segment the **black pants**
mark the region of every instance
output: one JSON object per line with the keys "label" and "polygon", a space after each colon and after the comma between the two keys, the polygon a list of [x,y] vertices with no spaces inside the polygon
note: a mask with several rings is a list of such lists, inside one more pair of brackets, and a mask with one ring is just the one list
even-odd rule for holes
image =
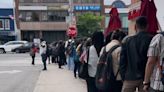
{"label": "black pants", "polygon": [[32,65],[36,64],[35,63],[35,55],[30,57],[32,57]]}
{"label": "black pants", "polygon": [[95,78],[91,77],[90,77],[86,79],[87,84],[87,88],[88,92],[99,92],[97,88],[96,87],[95,82]]}
{"label": "black pants", "polygon": [[76,79],[76,72],[78,71],[79,73],[80,63],[79,61],[74,61],[74,66],[75,64],[74,69],[74,76]]}
{"label": "black pants", "polygon": [[46,65],[47,55],[45,54],[43,54],[41,55],[44,68],[42,68],[46,70],[47,69]]}
{"label": "black pants", "polygon": [[48,60],[49,65],[51,63],[51,59],[50,55],[47,56]]}
{"label": "black pants", "polygon": [[64,66],[65,58],[63,56],[59,56],[59,58],[58,65],[60,69],[63,64]]}

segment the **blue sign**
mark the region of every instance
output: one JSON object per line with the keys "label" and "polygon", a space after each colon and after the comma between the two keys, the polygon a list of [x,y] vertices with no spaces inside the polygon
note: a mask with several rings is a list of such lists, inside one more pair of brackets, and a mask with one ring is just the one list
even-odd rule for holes
{"label": "blue sign", "polygon": [[74,6],[74,10],[79,11],[100,11],[101,9],[101,7],[99,6]]}

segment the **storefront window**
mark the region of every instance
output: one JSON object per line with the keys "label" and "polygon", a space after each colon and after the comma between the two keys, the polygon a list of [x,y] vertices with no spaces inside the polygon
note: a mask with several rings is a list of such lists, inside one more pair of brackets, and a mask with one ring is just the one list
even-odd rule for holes
{"label": "storefront window", "polygon": [[10,30],[10,20],[9,19],[5,19],[5,30]]}
{"label": "storefront window", "polygon": [[4,22],[1,18],[0,21],[0,30],[4,30]]}

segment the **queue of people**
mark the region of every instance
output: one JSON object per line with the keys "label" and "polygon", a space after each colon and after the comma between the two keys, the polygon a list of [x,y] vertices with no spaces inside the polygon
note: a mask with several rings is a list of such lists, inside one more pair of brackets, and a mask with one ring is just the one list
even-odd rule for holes
{"label": "queue of people", "polygon": [[[79,77],[80,71],[82,64],[87,63],[87,78],[85,78],[88,92],[136,92],[137,89],[140,92],[164,92],[164,53],[164,34],[162,33],[155,36],[151,35],[146,31],[148,24],[146,17],[140,16],[136,21],[136,35],[132,36],[128,36],[120,30],[116,30],[112,32],[105,38],[102,32],[97,31],[89,38],[76,39],[70,38],[67,42],[61,41],[54,43],[52,49],[47,49],[46,41],[42,40],[41,42],[40,49],[40,53],[42,57],[42,61],[44,66],[43,70],[47,70],[46,63],[47,57],[51,56],[52,63],[58,63],[59,68],[62,69],[62,65],[67,65],[68,70],[73,71],[74,78],[77,78],[77,74]],[[31,50],[35,53],[31,55],[33,65],[36,52],[34,48]],[[47,56],[46,53],[50,54]]]}

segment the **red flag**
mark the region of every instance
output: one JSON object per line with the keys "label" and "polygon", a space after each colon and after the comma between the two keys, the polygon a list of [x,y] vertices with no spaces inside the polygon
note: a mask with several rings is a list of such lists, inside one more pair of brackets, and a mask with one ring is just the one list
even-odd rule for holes
{"label": "red flag", "polygon": [[140,14],[140,16],[146,16],[148,21],[148,30],[147,31],[152,34],[155,35],[157,33],[158,27],[158,23],[156,15],[157,10],[155,5],[154,0],[149,1],[151,0],[142,0]]}
{"label": "red flag", "polygon": [[120,17],[119,19],[119,14],[117,8],[112,8],[110,12],[110,19],[107,30],[104,32],[105,37],[106,36],[111,32],[115,30],[120,29],[122,27]]}

